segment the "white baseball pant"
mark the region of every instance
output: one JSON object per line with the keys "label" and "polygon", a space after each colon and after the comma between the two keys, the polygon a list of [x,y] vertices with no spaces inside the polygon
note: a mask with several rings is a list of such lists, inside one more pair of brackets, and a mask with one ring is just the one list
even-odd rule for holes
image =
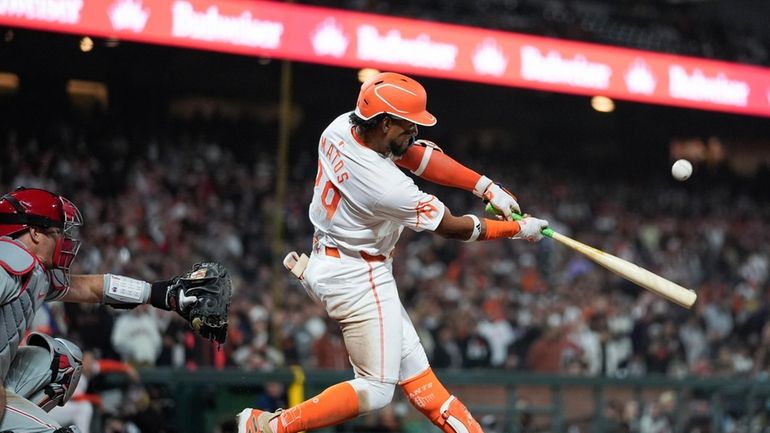
{"label": "white baseball pant", "polygon": [[47,433],[55,431],[61,427],[47,412],[26,398],[50,382],[51,374],[50,355],[48,351],[38,347],[25,346],[20,348],[11,365],[6,381],[6,413],[0,424],[0,431],[10,431],[16,433]]}
{"label": "white baseball pant", "polygon": [[361,256],[356,253],[346,254],[337,249],[316,245],[304,273],[305,287],[312,298],[323,305],[330,317],[340,324],[343,336],[356,377],[351,383],[359,396],[360,413],[382,408],[391,401],[396,384],[419,374],[429,367],[428,360],[415,329],[400,300],[392,271],[392,258]]}

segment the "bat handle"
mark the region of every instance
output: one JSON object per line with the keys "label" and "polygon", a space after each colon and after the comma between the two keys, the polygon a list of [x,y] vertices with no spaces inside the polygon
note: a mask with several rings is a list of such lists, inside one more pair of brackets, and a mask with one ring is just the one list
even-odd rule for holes
{"label": "bat handle", "polygon": [[[500,212],[490,204],[487,204],[485,209],[487,213],[494,215],[500,215]],[[544,236],[552,238],[554,233],[554,230],[548,227],[545,228],[540,231]],[[512,218],[517,221],[524,219],[521,214],[515,213],[512,213]]]}

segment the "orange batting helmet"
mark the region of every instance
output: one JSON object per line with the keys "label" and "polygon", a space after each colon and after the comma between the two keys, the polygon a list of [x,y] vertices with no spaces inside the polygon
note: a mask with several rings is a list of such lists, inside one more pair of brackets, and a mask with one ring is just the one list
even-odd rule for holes
{"label": "orange batting helmet", "polygon": [[427,95],[423,86],[416,81],[401,74],[390,72],[384,72],[375,75],[363,83],[358,98],[355,113],[364,120],[370,119],[380,114],[385,113],[401,118],[422,126],[434,126],[438,120],[426,110],[427,100]]}

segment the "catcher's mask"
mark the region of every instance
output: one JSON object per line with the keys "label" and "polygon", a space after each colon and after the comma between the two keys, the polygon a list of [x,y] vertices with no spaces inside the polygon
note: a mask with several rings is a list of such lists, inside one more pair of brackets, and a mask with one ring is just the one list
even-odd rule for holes
{"label": "catcher's mask", "polygon": [[423,86],[416,81],[406,76],[391,72],[384,72],[375,75],[364,82],[361,87],[356,106],[355,114],[364,120],[368,120],[384,112],[422,126],[434,126],[438,120],[426,110],[427,102],[427,94]]}
{"label": "catcher's mask", "polygon": [[80,211],[71,201],[54,193],[41,189],[20,187],[16,190],[1,197],[0,202],[0,236],[17,237],[31,227],[35,227],[47,230],[58,230],[52,261],[53,270],[62,271],[54,273],[57,278],[65,278],[60,283],[66,284],[68,280],[70,267],[79,250],[81,241],[78,236],[78,230],[83,221]]}

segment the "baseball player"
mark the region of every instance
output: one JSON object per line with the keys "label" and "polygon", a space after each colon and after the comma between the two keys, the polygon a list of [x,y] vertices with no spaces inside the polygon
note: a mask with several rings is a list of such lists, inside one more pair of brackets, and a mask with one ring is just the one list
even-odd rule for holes
{"label": "baseball player", "polygon": [[61,427],[47,412],[54,407],[66,403],[75,391],[81,373],[82,351],[70,341],[33,332],[26,339],[26,345],[21,346],[21,342],[31,325],[37,309],[46,301],[105,303],[117,308],[130,308],[145,303],[167,310],[174,310],[183,315],[198,299],[193,296],[187,296],[168,281],[147,282],[118,275],[69,275],[69,268],[77,254],[80,244],[77,231],[82,224],[82,217],[77,207],[66,198],[45,190],[21,188],[0,197],[0,318],[0,377],[5,386],[5,414],[0,423],[0,432],[27,433],[79,433],[77,426]]}
{"label": "baseball player", "polygon": [[[433,126],[437,119],[426,110],[427,96],[423,87],[413,79],[398,73],[379,73],[362,84],[355,110],[337,117],[323,132],[319,142],[318,170],[309,215],[315,227],[313,251],[302,276],[303,283],[311,297],[323,304],[330,317],[339,322],[356,379],[331,386],[320,394],[292,408],[271,413],[249,408],[238,414],[238,433],[292,433],[334,425],[386,406],[392,399],[395,387],[399,385],[415,408],[446,433],[482,432],[481,428],[458,398],[450,394],[433,373],[414,327],[400,301],[392,270],[393,249],[404,227],[417,231],[428,230],[447,238],[474,241],[510,238],[538,241],[548,221],[530,217],[517,222],[511,220],[511,212],[521,213],[515,197],[489,179],[462,165],[446,155],[432,142],[415,139],[419,126]],[[488,201],[506,217],[498,219],[480,219],[472,215],[454,216],[437,197],[421,192],[402,168],[435,183],[464,189]]]}

